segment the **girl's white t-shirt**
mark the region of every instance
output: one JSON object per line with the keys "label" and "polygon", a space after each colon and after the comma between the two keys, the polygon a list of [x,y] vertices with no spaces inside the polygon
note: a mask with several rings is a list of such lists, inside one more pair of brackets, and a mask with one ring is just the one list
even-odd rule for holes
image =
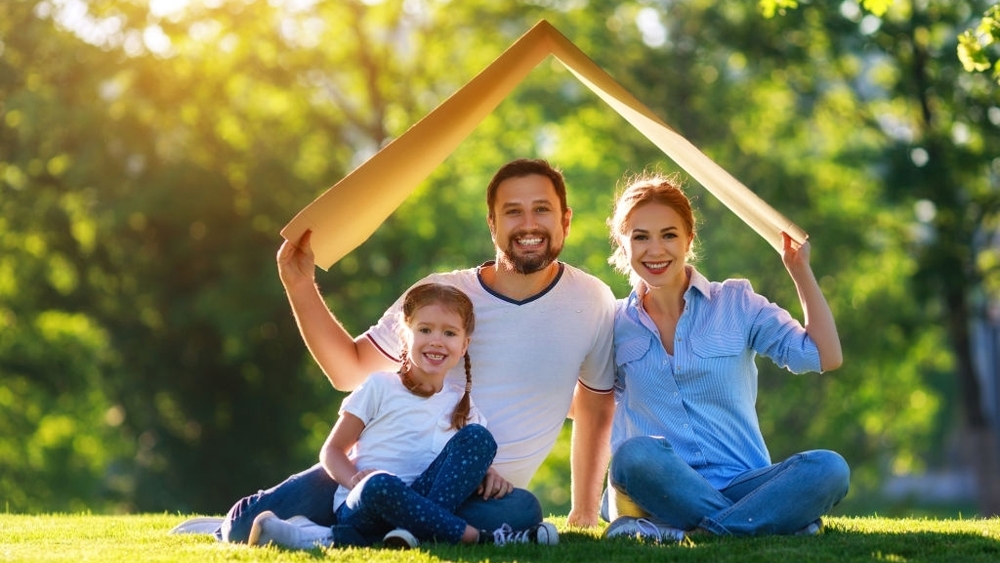
{"label": "girl's white t-shirt", "polygon": [[[479,409],[490,420],[490,430],[499,445],[493,468],[518,488],[528,488],[531,479],[554,445],[563,428],[577,382],[596,392],[611,393],[614,381],[612,346],[615,299],[608,286],[595,277],[561,262],[560,274],[547,289],[523,301],[513,301],[486,288],[476,268],[430,275],[417,283],[436,282],[452,285],[464,291],[473,302],[476,322],[469,349],[472,379],[472,397]],[[397,326],[402,297],[365,334],[387,357],[398,360],[401,347]],[[448,380],[464,386],[464,370],[461,363],[448,374]]]}
{"label": "girl's white t-shirt", "polygon": [[[359,418],[366,425],[357,442],[347,455],[359,470],[374,469],[388,471],[410,484],[431,464],[456,431],[451,425],[451,416],[464,391],[464,387],[447,381],[441,391],[429,397],[420,397],[407,390],[396,373],[378,372],[371,375],[342,402],[340,415],[346,412]],[[334,500],[334,508],[339,507],[350,492],[346,487],[339,487]],[[473,404],[468,422],[486,425],[486,421]]]}

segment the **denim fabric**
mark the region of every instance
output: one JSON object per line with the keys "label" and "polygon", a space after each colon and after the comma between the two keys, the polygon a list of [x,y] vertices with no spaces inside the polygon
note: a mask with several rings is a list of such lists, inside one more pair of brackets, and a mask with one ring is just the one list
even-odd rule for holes
{"label": "denim fabric", "polygon": [[[722,535],[792,534],[804,528],[825,514],[845,496],[848,490],[850,472],[847,464],[839,454],[825,450],[814,450],[797,454],[780,463],[744,472],[719,491],[683,460],[665,439],[654,437],[636,437],[623,442],[610,463],[610,482],[615,489],[627,495],[656,523],[686,530],[698,528]],[[617,512],[613,506],[605,514]]]}
{"label": "denim fabric", "polygon": [[317,524],[328,526],[336,523],[333,504],[334,494],[339,486],[319,463],[306,470],[293,475],[274,487],[256,493],[240,500],[230,508],[220,528],[215,534],[217,538],[226,542],[243,543],[247,541],[253,521],[262,512],[270,510],[283,520],[298,515],[304,515]]}
{"label": "denim fabric", "polygon": [[516,488],[502,498],[485,500],[481,497],[473,495],[466,499],[457,509],[456,514],[463,519],[470,525],[480,530],[491,532],[499,528],[506,523],[514,530],[524,530],[543,521],[541,505],[537,497],[528,490]]}
{"label": "denim fabric", "polygon": [[[276,486],[241,499],[228,512],[220,529],[215,534],[219,540],[244,544],[247,540],[254,518],[263,511],[270,510],[280,518],[287,519],[297,515],[304,515],[317,524],[332,526],[338,523],[332,504],[338,485],[318,463],[307,470],[292,476]],[[492,531],[506,523],[516,530],[526,529],[542,521],[542,512],[539,500],[529,491],[522,489],[515,489],[500,499],[483,499],[475,495],[469,496],[455,509],[455,514],[470,525],[478,529]],[[346,538],[347,534],[341,534],[339,525],[334,531],[335,535]],[[423,486],[419,478],[415,483],[418,487]],[[348,540],[353,544],[358,540]]]}
{"label": "denim fabric", "polygon": [[[323,467],[318,464],[303,472],[294,475],[278,485],[240,500],[229,510],[221,529],[215,533],[217,540],[246,543],[254,518],[263,511],[270,510],[284,520],[300,514],[319,524],[330,525],[337,523],[332,504],[338,484],[331,479]],[[455,514],[477,529],[492,531],[507,523],[515,530],[523,530],[541,522],[543,518],[540,502],[529,490],[515,489],[502,498],[485,500],[475,495],[468,497],[456,510]]]}
{"label": "denim fabric", "polygon": [[[496,452],[496,443],[487,429],[477,424],[470,424],[461,429],[452,437],[432,463],[410,486],[394,475],[384,472],[376,472],[368,475],[352,489],[346,500],[336,511],[338,525],[352,527],[364,537],[367,545],[380,541],[387,532],[396,527],[405,528],[421,541],[441,541],[458,544],[467,523],[453,513],[460,503],[471,495],[481,482],[492,462]],[[346,543],[335,535],[334,540],[339,546]]]}
{"label": "denim fabric", "polygon": [[778,306],[755,292],[746,280],[711,282],[689,265],[690,284],[684,295],[685,306],[676,326],[672,355],[662,346],[658,328],[641,305],[641,293],[633,291],[626,300],[621,300],[616,314],[614,338],[616,371],[615,396],[616,407],[612,431],[612,456],[623,441],[634,436],[660,436],[669,440],[676,452],[718,489],[749,468],[765,467],[772,463],[757,419],[758,373],[755,358],[759,355],[769,358],[777,365],[796,373],[821,370],[818,350],[800,323]]}

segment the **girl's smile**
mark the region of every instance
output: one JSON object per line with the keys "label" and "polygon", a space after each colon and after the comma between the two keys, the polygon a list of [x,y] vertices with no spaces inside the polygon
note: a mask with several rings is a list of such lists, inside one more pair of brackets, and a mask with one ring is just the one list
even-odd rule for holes
{"label": "girl's smile", "polygon": [[442,388],[445,375],[463,358],[471,338],[465,334],[463,321],[460,314],[433,302],[415,311],[410,325],[409,344],[411,367],[406,377],[412,382],[411,392],[437,393]]}

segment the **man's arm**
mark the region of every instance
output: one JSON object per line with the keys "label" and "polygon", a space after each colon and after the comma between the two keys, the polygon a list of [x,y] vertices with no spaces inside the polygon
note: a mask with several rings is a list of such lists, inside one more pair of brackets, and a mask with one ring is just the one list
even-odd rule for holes
{"label": "man's arm", "polygon": [[570,413],[574,421],[573,426],[571,450],[571,509],[567,523],[572,526],[587,527],[597,526],[599,522],[599,508],[605,474],[610,456],[610,432],[614,409],[613,393],[597,393],[577,382]]}
{"label": "man's arm", "polygon": [[277,255],[279,275],[289,300],[299,330],[307,347],[334,387],[339,390],[350,391],[362,382],[373,371],[395,369],[395,364],[387,358],[363,335],[354,340],[326,305],[315,282],[314,256],[310,244],[311,232],[307,231],[298,242],[284,241]]}

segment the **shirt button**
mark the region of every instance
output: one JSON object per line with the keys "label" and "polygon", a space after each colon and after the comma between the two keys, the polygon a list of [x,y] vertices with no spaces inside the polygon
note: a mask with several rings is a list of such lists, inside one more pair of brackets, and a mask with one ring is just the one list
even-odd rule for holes
{"label": "shirt button", "polygon": [[682,426],[685,428],[688,428],[689,426],[690,425],[686,423]]}

